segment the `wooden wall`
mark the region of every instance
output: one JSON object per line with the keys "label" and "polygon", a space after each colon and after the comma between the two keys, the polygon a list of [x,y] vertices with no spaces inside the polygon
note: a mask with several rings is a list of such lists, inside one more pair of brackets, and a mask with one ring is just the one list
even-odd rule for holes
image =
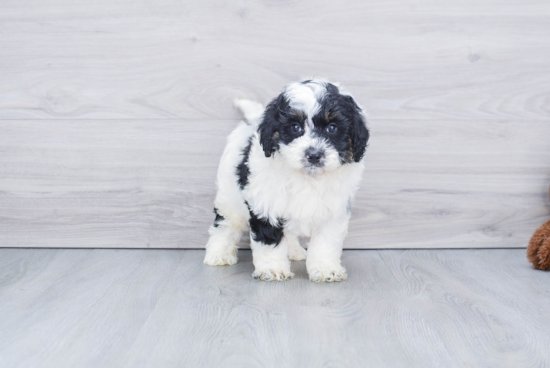
{"label": "wooden wall", "polygon": [[382,248],[525,247],[532,232],[550,216],[548,189],[550,177],[550,5],[548,1],[449,0],[244,1],[106,0],[95,1],[61,0],[33,1],[5,0],[0,4],[0,247],[124,247],[195,248],[205,246],[215,190],[215,171],[226,137],[240,117],[230,101],[239,96],[266,102],[278,94],[285,84],[304,76],[322,76],[345,85],[366,109],[372,135],[363,183],[357,197],[346,248]]}

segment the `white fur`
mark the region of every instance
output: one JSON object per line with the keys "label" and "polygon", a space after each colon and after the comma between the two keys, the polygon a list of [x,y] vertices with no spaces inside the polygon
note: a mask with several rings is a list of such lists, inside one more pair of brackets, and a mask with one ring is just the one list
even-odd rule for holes
{"label": "white fur", "polygon": [[240,109],[243,113],[245,117],[246,121],[253,125],[258,119],[262,114],[264,110],[264,106],[258,102],[242,99],[234,99],[234,106]]}
{"label": "white fur", "polygon": [[[277,246],[260,244],[251,239],[255,270],[253,276],[267,281],[284,280],[294,277],[290,267],[290,260],[304,260],[307,252],[299,245],[298,237],[309,237],[306,265],[310,279],[317,282],[329,282],[345,280],[348,274],[341,264],[340,259],[350,217],[349,208],[360,182],[364,166],[362,162],[341,164],[337,151],[310,133],[313,126],[311,122],[306,124],[304,135],[294,140],[288,145],[283,145],[271,157],[266,158],[257,134],[258,103],[241,100],[235,103],[243,112],[250,124],[241,122],[228,138],[227,144],[221,159],[217,179],[218,191],[215,201],[215,207],[225,220],[209,230],[210,238],[206,246],[205,265],[230,265],[236,263],[237,244],[243,231],[247,229],[250,216],[245,200],[249,205],[251,212],[268,220],[273,225],[277,225],[280,218],[286,219],[283,239]],[[319,110],[318,98],[324,89],[322,81],[306,85],[295,83],[286,87],[285,95],[295,107],[306,111],[309,119]],[[251,138],[252,142],[248,164],[250,170],[249,183],[242,191],[237,182],[236,167],[241,162],[243,150]],[[311,146],[322,148],[326,151],[323,168],[309,168],[304,161],[304,150]]]}
{"label": "white fur", "polygon": [[325,90],[326,82],[317,79],[314,83],[305,84],[295,83],[290,84],[285,90],[284,95],[290,102],[290,106],[298,110],[304,111],[308,117],[307,125],[311,128],[313,125],[311,118],[316,115],[320,108],[318,100],[321,97]]}

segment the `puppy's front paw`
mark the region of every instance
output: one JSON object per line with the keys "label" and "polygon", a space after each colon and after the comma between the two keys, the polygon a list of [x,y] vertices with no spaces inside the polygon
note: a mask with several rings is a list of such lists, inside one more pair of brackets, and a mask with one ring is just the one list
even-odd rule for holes
{"label": "puppy's front paw", "polygon": [[236,264],[238,259],[237,256],[237,249],[236,247],[232,249],[224,249],[223,251],[211,249],[207,249],[205,257],[203,263],[207,265],[214,266],[232,265]]}
{"label": "puppy's front paw", "polygon": [[257,278],[263,281],[283,281],[291,279],[295,276],[290,270],[262,270],[256,269],[252,275],[255,278]]}
{"label": "puppy's front paw", "polygon": [[317,282],[338,282],[343,281],[347,279],[347,274],[346,270],[341,266],[336,267],[328,268],[314,267],[308,268],[308,272],[310,281]]}

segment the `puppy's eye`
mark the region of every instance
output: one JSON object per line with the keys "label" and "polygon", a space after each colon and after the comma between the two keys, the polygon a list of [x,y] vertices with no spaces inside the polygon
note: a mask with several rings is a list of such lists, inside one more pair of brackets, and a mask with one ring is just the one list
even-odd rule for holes
{"label": "puppy's eye", "polygon": [[338,129],[336,125],[332,124],[326,127],[326,132],[330,134],[334,134],[336,133]]}
{"label": "puppy's eye", "polygon": [[302,131],[302,127],[298,124],[293,124],[291,127],[292,132],[295,133],[300,133]]}

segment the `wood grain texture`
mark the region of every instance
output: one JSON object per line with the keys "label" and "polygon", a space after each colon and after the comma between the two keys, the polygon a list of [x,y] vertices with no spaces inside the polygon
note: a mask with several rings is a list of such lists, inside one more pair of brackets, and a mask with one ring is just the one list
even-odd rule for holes
{"label": "wood grain texture", "polygon": [[549,119],[550,103],[550,51],[546,43],[550,30],[550,4],[546,1],[450,1],[441,4],[430,0],[354,1],[241,1],[236,3],[211,1],[131,1],[127,0],[86,2],[75,0],[50,0],[42,3],[7,0],[2,2],[0,42],[0,117],[12,119],[47,118],[237,118],[230,102],[236,97],[250,97],[265,102],[276,96],[284,85],[302,76],[320,75],[348,86],[374,119],[507,119],[521,120]]}
{"label": "wood grain texture", "polygon": [[252,279],[251,251],[241,251],[239,264],[229,267],[210,267],[202,265],[203,250],[150,250],[0,249],[0,365],[4,367],[173,367],[366,367],[436,367],[548,367],[550,315],[548,311],[550,273],[533,270],[527,262],[524,250],[416,250],[344,251],[343,262],[351,275],[348,281],[336,284],[315,284],[308,281],[304,262],[293,262],[294,280],[280,283],[266,283]]}
{"label": "wood grain texture", "polygon": [[[203,120],[121,120],[62,120],[45,122],[32,121],[0,121],[0,219],[0,245],[5,247],[200,248],[207,242],[207,229],[213,220],[212,208],[217,164],[227,136],[237,121]],[[354,208],[345,248],[423,248],[524,247],[532,233],[550,214],[550,204],[546,201],[550,147],[547,143],[550,125],[543,121],[522,122],[473,121],[441,122],[387,120],[371,122],[372,139],[367,154],[365,174]]]}
{"label": "wood grain texture", "polygon": [[78,0],[50,0],[43,2],[4,1],[0,9],[0,246],[17,247],[197,248],[205,245],[214,194],[215,170],[223,145],[239,114],[231,107],[234,97],[248,97],[267,103],[287,83],[302,76],[319,75],[344,83],[366,109],[372,131],[364,180],[356,202],[346,248],[524,247],[533,231],[550,216],[550,208],[544,194],[550,182],[550,117],[550,48],[546,47],[550,28],[550,2],[544,1],[451,0],[441,4],[430,0],[346,1],[187,1],[101,0],[91,3]]}

